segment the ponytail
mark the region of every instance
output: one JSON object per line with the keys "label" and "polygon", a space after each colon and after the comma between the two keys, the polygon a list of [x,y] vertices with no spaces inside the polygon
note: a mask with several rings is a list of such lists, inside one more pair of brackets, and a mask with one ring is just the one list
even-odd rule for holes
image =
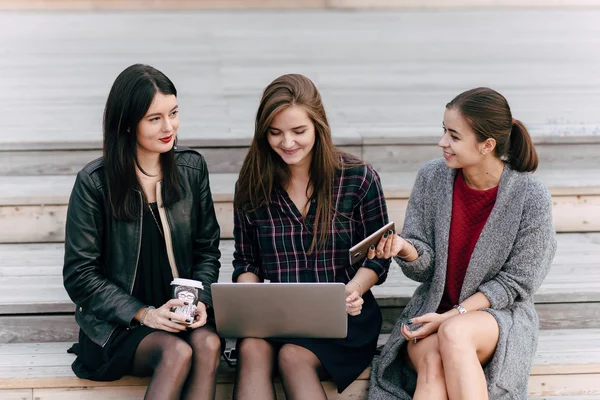
{"label": "ponytail", "polygon": [[519,120],[513,119],[513,122],[510,137],[508,153],[508,161],[513,169],[520,172],[534,172],[538,166],[538,156],[532,141],[531,137],[526,128]]}

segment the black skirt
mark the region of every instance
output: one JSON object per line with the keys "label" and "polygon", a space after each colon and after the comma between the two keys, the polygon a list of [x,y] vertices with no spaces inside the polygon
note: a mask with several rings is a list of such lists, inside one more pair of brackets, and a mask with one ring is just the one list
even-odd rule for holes
{"label": "black skirt", "polygon": [[[141,341],[148,335],[158,330],[144,326],[139,326],[132,329],[120,328],[112,335],[106,346],[102,347],[91,341],[87,335],[80,330],[79,337],[79,342],[74,344],[68,351],[78,356],[71,366],[77,377],[97,381],[115,381],[126,375],[131,375],[135,353]],[[216,333],[214,315],[209,308],[206,328]],[[172,333],[189,343],[190,330],[177,333]],[[221,340],[222,350],[225,345],[225,341]]]}
{"label": "black skirt", "polygon": [[[78,356],[71,366],[77,377],[100,381],[110,381],[119,379],[125,375],[131,374],[135,353],[141,341],[156,330],[145,326],[139,326],[130,329],[124,326],[119,326],[111,336],[106,345],[102,347],[95,343],[80,329],[78,342],[68,351]],[[149,208],[144,212],[142,227],[142,240],[137,268],[136,279],[132,295],[144,303],[158,308],[165,304],[172,296],[170,284],[173,278],[167,255],[165,242],[160,227],[160,217],[155,203],[151,203]],[[214,329],[214,316],[210,311],[207,325]],[[180,332],[179,336],[186,341],[188,332]]]}
{"label": "black skirt", "polygon": [[371,291],[369,291],[363,295],[364,302],[361,314],[354,316],[348,316],[348,328],[347,337],[343,339],[290,339],[286,338],[268,339],[268,341],[277,346],[285,344],[294,344],[309,350],[317,356],[323,367],[335,383],[340,394],[370,365],[375,354],[382,323],[382,316],[380,308]]}

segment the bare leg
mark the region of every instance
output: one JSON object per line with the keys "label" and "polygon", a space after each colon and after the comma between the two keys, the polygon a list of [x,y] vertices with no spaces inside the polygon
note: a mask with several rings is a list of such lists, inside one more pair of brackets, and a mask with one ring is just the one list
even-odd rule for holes
{"label": "bare leg", "polygon": [[189,343],[193,350],[192,365],[185,387],[183,399],[189,400],[193,399],[197,400],[201,400],[205,399],[210,400],[214,399],[216,388],[216,375],[221,353],[221,341],[217,334],[210,328],[201,327],[192,331],[189,336]]}
{"label": "bare leg", "polygon": [[433,334],[415,343],[411,342],[408,343],[408,355],[413,368],[418,374],[416,390],[413,399],[416,400],[447,400],[448,398],[444,373],[444,368],[442,361],[437,334]]}
{"label": "bare leg", "polygon": [[285,344],[280,350],[278,356],[278,366],[287,400],[300,400],[304,399],[311,400],[327,399],[320,379],[323,372],[321,364],[316,355],[309,350],[297,345],[289,344]]}
{"label": "bare leg", "polygon": [[153,375],[145,395],[144,400],[179,400],[185,382],[191,367],[192,357],[192,348],[182,339],[168,332],[158,331],[147,335],[139,344],[134,357],[132,374],[136,376],[144,376]]}
{"label": "bare leg", "polygon": [[482,365],[486,364],[494,354],[499,338],[499,329],[496,319],[490,314],[483,311],[476,311],[450,318],[441,325],[438,331],[439,342],[449,399],[454,400],[483,400],[488,399],[487,385]]}
{"label": "bare leg", "polygon": [[237,400],[253,400],[258,399],[271,400],[276,399],[275,390],[273,384],[275,353],[273,346],[263,339],[246,338],[240,341],[238,347],[238,355],[237,372],[233,398]]}

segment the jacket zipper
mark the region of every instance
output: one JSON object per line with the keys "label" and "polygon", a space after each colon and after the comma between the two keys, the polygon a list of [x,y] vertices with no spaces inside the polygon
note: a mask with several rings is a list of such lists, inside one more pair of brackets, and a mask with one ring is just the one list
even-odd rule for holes
{"label": "jacket zipper", "polygon": [[159,214],[161,218],[161,224],[163,227],[164,237],[167,253],[168,258],[172,273],[173,278],[178,278],[180,275],[178,268],[172,243],[171,231],[168,217],[165,209],[163,205],[162,194],[162,182],[158,182],[156,188],[156,194],[158,210]]}
{"label": "jacket zipper", "polygon": [[[133,280],[129,292],[130,295],[132,295],[134,287],[137,274],[138,265],[141,248],[142,237],[143,227],[143,199],[140,192],[138,191],[140,195],[140,214],[139,223],[140,221],[139,228],[139,238],[138,249],[135,266]],[[103,343],[101,347],[105,347],[107,343],[118,326],[116,324],[111,330],[109,334]]]}
{"label": "jacket zipper", "polygon": [[144,204],[142,196],[140,192],[138,192],[140,196],[140,207],[139,230],[139,236],[138,249],[135,266],[133,279],[131,285],[130,289],[129,294],[132,295],[134,287],[137,274],[138,265],[141,248],[143,228],[143,220]]}

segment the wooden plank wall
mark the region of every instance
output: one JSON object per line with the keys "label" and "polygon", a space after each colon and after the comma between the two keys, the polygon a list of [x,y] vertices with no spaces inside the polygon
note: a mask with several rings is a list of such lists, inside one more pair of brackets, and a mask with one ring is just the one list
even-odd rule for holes
{"label": "wooden plank wall", "polygon": [[[0,206],[0,243],[49,242],[59,242],[64,241],[64,228],[67,209],[66,205],[32,206]],[[600,231],[600,195],[578,196],[553,196],[553,210],[554,226],[558,232],[591,232]],[[215,207],[217,218],[221,228],[221,239],[227,239],[233,238],[233,202],[215,202]],[[403,223],[407,203],[407,199],[388,199],[387,203],[390,220],[396,221],[396,226],[399,231]]]}

